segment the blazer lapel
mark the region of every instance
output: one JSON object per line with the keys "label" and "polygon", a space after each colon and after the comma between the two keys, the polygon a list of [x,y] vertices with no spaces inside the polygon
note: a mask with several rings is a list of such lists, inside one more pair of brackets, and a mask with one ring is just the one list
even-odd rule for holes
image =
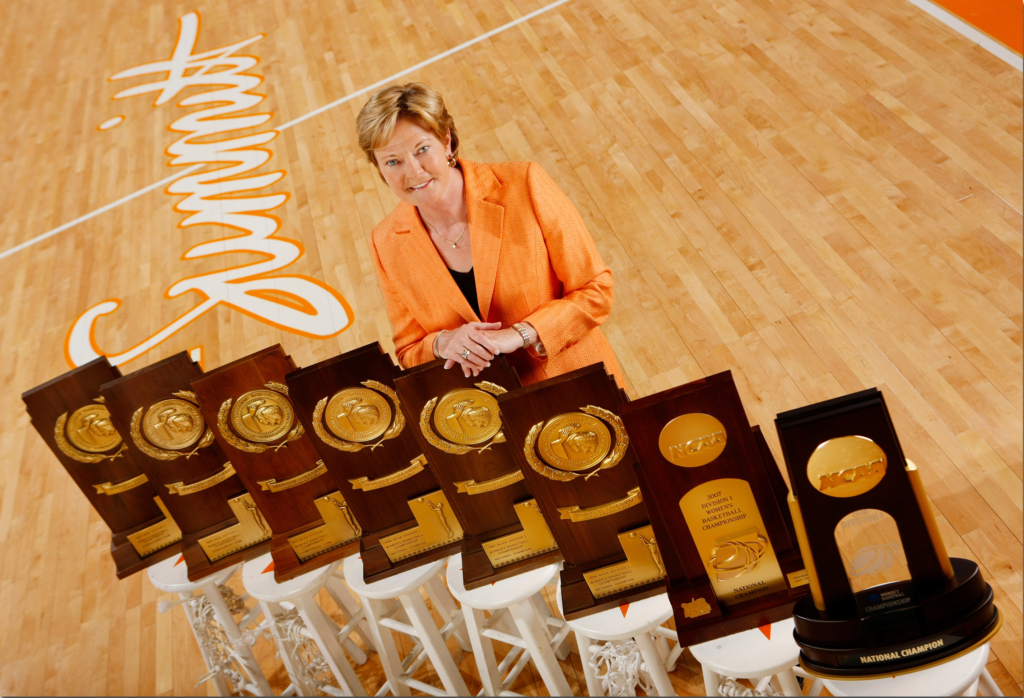
{"label": "blazer lapel", "polygon": [[405,230],[402,254],[416,261],[411,267],[419,269],[419,273],[411,275],[412,292],[418,294],[427,294],[437,297],[454,310],[467,322],[480,321],[449,272],[443,260],[431,241],[414,207],[403,202],[399,205],[403,208],[401,228]]}
{"label": "blazer lapel", "polygon": [[486,322],[490,311],[496,279],[503,229],[504,207],[499,204],[487,201],[486,197],[499,189],[500,183],[488,166],[469,161],[460,160],[464,173],[469,223],[477,291],[482,320]]}

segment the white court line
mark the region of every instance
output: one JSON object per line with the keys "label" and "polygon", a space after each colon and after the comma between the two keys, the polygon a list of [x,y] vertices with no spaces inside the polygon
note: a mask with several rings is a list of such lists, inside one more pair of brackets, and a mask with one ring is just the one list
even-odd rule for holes
{"label": "white court line", "polygon": [[[395,80],[452,55],[570,1],[558,0],[552,3],[417,64],[312,111],[280,126],[276,130],[281,131],[299,124],[326,111],[385,85]],[[178,179],[202,168],[206,163],[192,166],[102,207],[0,253],[0,259],[7,257],[115,208],[153,190],[169,184]]]}

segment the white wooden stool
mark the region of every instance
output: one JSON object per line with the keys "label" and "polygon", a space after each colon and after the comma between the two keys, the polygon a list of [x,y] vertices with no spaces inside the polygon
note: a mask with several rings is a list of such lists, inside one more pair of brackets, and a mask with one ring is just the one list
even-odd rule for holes
{"label": "white wooden stool", "polygon": [[[468,689],[446,645],[447,639],[454,635],[462,651],[472,651],[462,625],[464,612],[457,608],[442,580],[445,559],[432,562],[370,584],[363,581],[363,564],[357,555],[345,559],[343,566],[345,581],[360,598],[388,681],[375,695],[381,696],[389,691],[396,696],[409,696],[412,688],[434,696],[469,696]],[[412,678],[428,657],[445,690]],[[413,650],[403,659],[399,654],[391,629],[415,638]],[[442,619],[442,628],[438,629],[419,591],[423,586]]]}
{"label": "white wooden stool", "polygon": [[[558,647],[563,659],[567,657],[569,649],[565,639],[571,629],[565,622],[552,616],[542,593],[543,588],[554,580],[560,569],[560,562],[514,576],[474,590],[464,588],[461,553],[449,558],[447,574],[448,587],[454,597],[461,603],[483,688],[481,694],[486,696],[519,695],[505,690],[513,683],[528,661],[532,660],[544,681],[550,696],[566,696],[572,694],[552,647]],[[515,647],[498,666],[490,639],[502,642]],[[494,629],[505,617],[507,610],[510,614],[518,631],[518,635]],[[503,681],[501,676],[522,651],[521,657]],[[553,637],[547,629],[549,625],[560,629]],[[484,610],[493,612],[490,619],[485,619]]]}
{"label": "white wooden stool", "polygon": [[[228,696],[235,692],[247,691],[253,695],[272,696],[273,692],[248,644],[242,641],[242,634],[259,613],[258,607],[246,614],[241,621],[236,621],[221,586],[239,569],[238,565],[195,582],[190,582],[187,577],[187,568],[183,556],[178,555],[166,559],[148,568],[148,575],[154,587],[163,592],[177,594],[180,600],[170,603],[162,601],[158,610],[165,612],[176,605],[183,605],[187,617],[208,669],[207,677],[213,679],[218,695]],[[241,600],[229,588],[225,588],[236,613]]]}
{"label": "white wooden stool", "polygon": [[[677,640],[675,631],[660,626],[674,616],[666,592],[659,595],[628,604],[624,613],[621,607],[614,608],[567,622],[576,635],[589,696],[605,696],[601,680],[591,663],[592,653],[591,645],[595,641],[613,642],[634,640],[657,693],[661,696],[676,695],[668,675],[674,668],[682,649],[677,642],[670,651],[666,639]],[[562,611],[560,582],[557,591],[558,605]]]}
{"label": "white wooden stool", "polygon": [[[364,617],[362,609],[357,608],[347,589],[333,575],[339,561],[278,584],[274,579],[271,553],[268,553],[245,563],[242,573],[243,585],[249,594],[258,601],[266,618],[265,623],[277,643],[288,674],[300,695],[317,695],[316,690],[331,693],[337,691],[324,680],[329,677],[319,675],[316,664],[323,661],[339,685],[341,694],[365,696],[366,692],[345,655],[346,651],[356,664],[364,664],[367,659],[365,652],[349,638],[350,634],[356,632],[371,651],[375,647],[358,626]],[[314,597],[325,586],[347,620],[341,629],[317,604]],[[288,611],[295,608],[305,627],[294,628],[295,632],[286,632],[285,627],[291,620]],[[313,641],[319,653],[304,651],[302,647],[306,639]]]}
{"label": "white wooden stool", "polygon": [[[706,696],[721,696],[720,687],[724,678],[758,680],[755,690],[764,691],[770,682],[776,690],[787,696],[801,696],[803,693],[794,673],[800,650],[793,638],[794,620],[790,618],[770,625],[767,635],[757,628],[689,647],[690,651],[703,668]],[[819,695],[821,687],[821,680],[816,680],[812,686],[809,695]]]}
{"label": "white wooden stool", "polygon": [[854,681],[844,681],[833,679],[823,679],[824,685],[833,696],[977,696],[980,690],[983,696],[1003,696],[986,667],[990,651],[988,642],[971,652],[948,662],[918,671],[888,678]]}

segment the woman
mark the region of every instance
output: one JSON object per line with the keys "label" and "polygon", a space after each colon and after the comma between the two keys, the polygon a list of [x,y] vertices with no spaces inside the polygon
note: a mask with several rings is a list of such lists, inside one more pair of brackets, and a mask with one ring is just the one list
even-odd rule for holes
{"label": "woman", "polygon": [[611,347],[599,328],[609,315],[613,301],[612,277],[576,209],[537,163],[481,164],[458,158],[458,133],[440,95],[421,83],[384,88],[372,96],[356,119],[360,145],[401,203],[372,230],[372,256],[393,329],[396,352],[404,368],[442,357],[447,369],[459,364],[466,376],[477,375],[498,354],[505,354],[525,385],[602,361],[621,387],[625,384]]}

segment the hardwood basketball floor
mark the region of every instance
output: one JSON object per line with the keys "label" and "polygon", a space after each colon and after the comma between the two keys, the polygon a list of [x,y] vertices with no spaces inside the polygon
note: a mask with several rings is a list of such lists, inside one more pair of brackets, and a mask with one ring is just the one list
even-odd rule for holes
{"label": "hardwood basketball floor", "polygon": [[[538,160],[577,204],[616,278],[616,301],[607,332],[637,397],[731,368],[752,424],[761,424],[780,463],[773,419],[778,412],[877,385],[884,393],[907,455],[919,465],[950,553],[979,562],[1007,622],[992,643],[990,671],[1008,696],[1022,691],[1022,117],[1022,74],[901,0],[571,0],[399,78],[426,82],[443,91],[471,160]],[[30,427],[19,394],[66,370],[64,338],[80,313],[108,298],[122,299],[119,310],[99,320],[94,340],[112,355],[139,343],[199,302],[193,293],[167,298],[163,292],[180,279],[254,261],[243,252],[182,260],[189,247],[225,235],[211,226],[176,227],[184,217],[160,184],[97,216],[0,259],[0,407],[0,664],[0,694],[207,694],[213,686],[193,684],[205,670],[181,609],[159,615],[159,596],[143,574],[118,583],[107,550],[110,534]],[[154,108],[154,95],[111,101],[113,93],[146,80],[107,81],[116,72],[171,56],[179,17],[196,9],[203,17],[196,53],[266,33],[241,52],[259,57],[260,92],[273,129],[543,7],[539,0],[367,1],[208,0],[202,4],[99,0],[35,3],[21,0],[0,7],[0,106],[8,116],[0,140],[0,253],[183,171],[168,167],[169,124],[188,112],[174,101]],[[353,309],[352,327],[325,342],[286,332],[220,305],[121,369],[128,372],[184,349],[201,348],[208,369],[280,341],[301,367],[375,340],[394,349],[367,247],[369,230],[396,202],[357,148],[353,122],[364,95],[284,129],[268,147],[275,157],[259,171],[287,170],[286,177],[266,190],[291,194],[274,213],[304,253],[286,273],[308,275],[336,288]],[[702,692],[700,669],[687,653],[673,677],[681,694]],[[288,683],[269,643],[256,647],[278,690]],[[384,680],[374,659],[358,671],[372,693]],[[528,669],[514,690],[543,695],[543,683]],[[577,656],[563,666],[573,686],[583,682]],[[471,690],[479,688],[471,654],[461,659]],[[96,126],[121,114],[124,122],[104,132]]]}

